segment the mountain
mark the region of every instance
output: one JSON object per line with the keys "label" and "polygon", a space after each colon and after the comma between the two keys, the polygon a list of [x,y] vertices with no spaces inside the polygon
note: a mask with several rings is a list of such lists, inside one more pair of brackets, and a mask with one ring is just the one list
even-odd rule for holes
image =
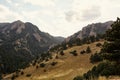
{"label": "mountain", "polygon": [[68,42],[73,39],[78,38],[82,39],[86,37],[93,36],[97,36],[97,34],[103,34],[107,31],[105,30],[111,29],[111,24],[114,22],[112,21],[107,21],[109,22],[101,23],[96,23],[90,24],[82,28],[83,29],[74,34],[65,39],[66,42]]}
{"label": "mountain", "polygon": [[[33,57],[41,54],[48,50],[51,45],[58,44],[62,42],[64,38],[60,37],[54,37],[47,33],[41,31],[36,27],[38,26],[31,24],[33,23],[27,22],[25,23],[19,20],[11,23],[0,23],[0,64],[2,64],[3,65],[5,69],[4,68],[4,72],[9,72],[14,71],[14,69],[20,68],[24,66],[27,63],[32,60]],[[15,67],[18,66],[20,67]]]}
{"label": "mountain", "polygon": [[[46,51],[49,47],[50,45],[55,44],[61,43],[64,39],[65,38],[59,37],[54,37],[47,33],[41,31],[36,27],[38,26],[32,25],[34,24],[28,22],[24,23],[23,22],[18,20],[19,21],[16,21],[12,23],[1,23],[0,26],[0,45],[4,44],[8,42],[12,43],[12,44],[16,46],[14,47],[24,48],[33,54],[33,55],[37,53],[37,52],[41,52]],[[34,48],[35,50],[33,51],[32,49]]]}

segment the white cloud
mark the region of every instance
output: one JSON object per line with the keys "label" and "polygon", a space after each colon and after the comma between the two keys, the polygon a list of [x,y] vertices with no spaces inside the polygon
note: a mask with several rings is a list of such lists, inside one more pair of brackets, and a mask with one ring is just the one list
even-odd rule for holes
{"label": "white cloud", "polygon": [[22,15],[21,17],[18,13],[12,12],[14,11],[9,10],[9,8],[3,5],[0,5],[0,12],[1,10],[0,14],[1,16],[0,17],[0,21],[4,22],[7,21],[12,21],[18,19],[16,20],[21,19],[22,19]]}
{"label": "white cloud", "polygon": [[99,18],[101,15],[100,7],[98,6],[93,6],[87,9],[82,12],[81,20],[88,21],[89,20],[93,20]]}
{"label": "white cloud", "polygon": [[46,7],[50,7],[55,5],[53,0],[46,0],[48,1],[44,0],[24,0],[25,3],[30,3],[30,4],[39,6]]}
{"label": "white cloud", "polygon": [[5,0],[10,4],[13,2],[10,0]]}
{"label": "white cloud", "polygon": [[55,36],[58,35],[65,36],[65,37],[70,35],[78,31],[83,27],[88,24],[98,22],[103,22],[109,20],[115,20],[117,16],[118,17],[119,17],[120,11],[120,4],[119,6],[120,0],[82,0],[13,0],[6,0],[9,5],[4,4],[0,5],[0,22],[4,22],[7,21],[11,22],[19,19],[23,21],[28,21],[38,26],[41,31],[44,31],[49,33]]}
{"label": "white cloud", "polygon": [[69,11],[65,13],[66,19],[68,22],[75,21],[89,21],[94,20],[100,17],[101,15],[100,7],[98,6],[92,6],[90,7],[85,9],[78,11],[80,10]]}

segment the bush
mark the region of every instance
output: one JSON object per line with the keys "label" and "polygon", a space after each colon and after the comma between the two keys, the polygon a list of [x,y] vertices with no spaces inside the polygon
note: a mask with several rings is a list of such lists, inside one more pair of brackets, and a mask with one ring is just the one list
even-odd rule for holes
{"label": "bush", "polygon": [[73,53],[74,57],[75,56],[79,55],[77,53]]}
{"label": "bush", "polygon": [[40,66],[40,67],[44,68],[42,67],[45,67],[45,63],[41,63]]}
{"label": "bush", "polygon": [[11,80],[15,80],[15,75],[12,75]]}
{"label": "bush", "polygon": [[[84,78],[90,80],[91,80],[91,78],[98,78],[100,76],[104,76],[109,77],[111,75],[119,75],[120,73],[120,65],[116,65],[115,63],[105,62],[100,63],[97,67],[95,66],[92,68],[93,69],[84,74]],[[118,66],[119,66],[119,67],[118,68]],[[95,80],[96,80],[97,79],[95,79]]]}
{"label": "bush", "polygon": [[95,63],[101,61],[102,61],[102,57],[97,53],[93,54],[95,55],[91,55],[90,60],[91,63]]}
{"label": "bush", "polygon": [[21,75],[24,75],[24,73],[25,72],[21,71]]}
{"label": "bush", "polygon": [[86,53],[91,53],[91,50],[89,46],[88,46],[86,50]]}
{"label": "bush", "polygon": [[0,80],[2,80],[2,74],[0,72]]}
{"label": "bush", "polygon": [[52,62],[51,65],[54,66],[58,63],[56,62]]}
{"label": "bush", "polygon": [[48,59],[47,57],[45,60],[46,62],[50,60]]}
{"label": "bush", "polygon": [[58,58],[57,54],[55,58],[58,59],[59,57]]}
{"label": "bush", "polygon": [[85,52],[85,50],[83,50],[79,53],[82,54],[86,53]]}
{"label": "bush", "polygon": [[11,78],[11,80],[15,80],[15,78],[19,76],[18,74],[13,74]]}
{"label": "bush", "polygon": [[42,71],[46,72],[48,70],[45,69]]}
{"label": "bush", "polygon": [[35,60],[32,64],[34,67],[36,64]]}
{"label": "bush", "polygon": [[72,51],[69,53],[75,56],[77,56],[78,55],[76,51],[76,50]]}
{"label": "bush", "polygon": [[63,50],[62,52],[61,50],[60,55],[63,56],[64,54]]}
{"label": "bush", "polygon": [[72,80],[83,80],[83,77],[79,76],[77,76]]}
{"label": "bush", "polygon": [[101,43],[97,43],[96,46],[97,47],[101,47],[103,45]]}
{"label": "bush", "polygon": [[31,74],[26,74],[26,77],[31,77]]}
{"label": "bush", "polygon": [[37,64],[36,69],[38,69],[38,65]]}

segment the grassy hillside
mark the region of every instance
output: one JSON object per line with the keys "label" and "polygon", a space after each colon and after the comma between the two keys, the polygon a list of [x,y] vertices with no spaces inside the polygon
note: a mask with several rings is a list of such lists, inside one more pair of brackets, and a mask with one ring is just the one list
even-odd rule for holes
{"label": "grassy hillside", "polygon": [[[96,51],[99,52],[101,48],[96,46],[97,43],[102,43],[103,45],[104,41],[97,41],[99,42],[95,42],[90,44],[85,44],[81,46],[76,46],[69,48],[66,50],[64,50],[64,54],[63,56],[58,53],[60,52],[56,53],[52,53],[53,57],[53,59],[51,59],[48,61],[44,61],[45,67],[41,68],[40,65],[41,64],[36,64],[35,66],[31,65],[31,66],[21,71],[25,72],[24,73],[22,76],[19,72],[18,74],[19,74],[17,78],[14,80],[73,80],[74,77],[78,75],[81,75],[86,72],[90,69],[95,65],[98,65],[96,64],[91,64],[89,59],[92,53],[93,55]],[[85,49],[89,46],[92,52],[91,53],[87,53],[81,54],[79,53],[83,50],[87,50]],[[75,49],[78,55],[76,56],[75,56],[69,53],[72,51],[74,51]],[[12,77],[10,76],[14,74],[10,74],[5,77],[6,78],[9,80],[9,77]],[[54,66],[50,64],[53,62],[57,62]]]}

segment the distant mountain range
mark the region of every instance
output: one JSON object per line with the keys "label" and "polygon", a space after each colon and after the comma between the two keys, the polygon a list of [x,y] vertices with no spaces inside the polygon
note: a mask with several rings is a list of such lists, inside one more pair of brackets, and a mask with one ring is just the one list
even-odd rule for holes
{"label": "distant mountain range", "polygon": [[86,37],[93,36],[97,36],[97,34],[103,34],[107,31],[105,30],[111,29],[111,24],[114,22],[112,21],[107,21],[109,22],[101,23],[96,23],[90,24],[82,28],[83,29],[70,36],[65,39],[66,43],[67,42],[73,39],[77,38],[82,39]]}
{"label": "distant mountain range", "polygon": [[[50,47],[54,45],[59,44],[65,40],[66,42],[71,40],[72,39],[78,38],[82,39],[86,37],[94,35],[95,37],[98,34],[104,34],[106,30],[111,28],[110,26],[113,22],[114,21],[110,21],[103,23],[97,23],[88,25],[78,32],[69,37],[65,39],[62,37],[54,37],[47,33],[40,31],[37,26],[32,24],[33,23],[27,22],[25,23],[19,20],[11,23],[0,23],[0,65],[3,65],[1,66],[0,67],[0,72],[9,73],[9,72],[13,72],[18,69],[21,68],[25,67],[35,56],[40,55],[48,50],[49,48]],[[1,71],[2,70],[4,71]]]}

